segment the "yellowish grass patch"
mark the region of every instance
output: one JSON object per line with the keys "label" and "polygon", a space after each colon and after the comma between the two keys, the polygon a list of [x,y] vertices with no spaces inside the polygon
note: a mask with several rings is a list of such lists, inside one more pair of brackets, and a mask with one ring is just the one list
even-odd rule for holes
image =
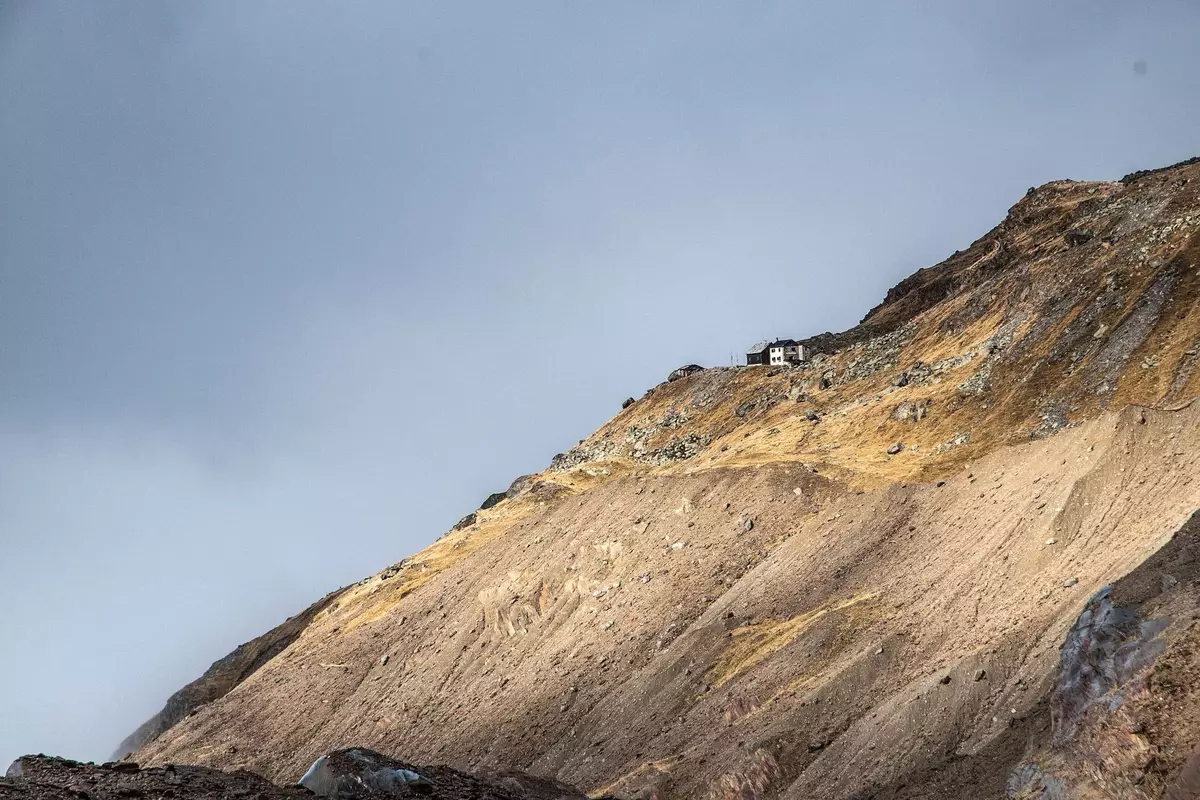
{"label": "yellowish grass patch", "polygon": [[784,620],[770,620],[734,629],[731,643],[722,654],[713,668],[715,685],[719,687],[752,669],[789,644],[814,623],[830,613],[842,610],[873,599],[879,596],[879,592],[865,592],[847,599],[830,603],[801,615]]}

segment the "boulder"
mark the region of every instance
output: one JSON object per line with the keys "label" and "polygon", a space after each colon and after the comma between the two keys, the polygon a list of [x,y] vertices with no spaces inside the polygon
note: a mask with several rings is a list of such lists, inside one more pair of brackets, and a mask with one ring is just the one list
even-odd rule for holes
{"label": "boulder", "polygon": [[699,372],[704,371],[704,368],[695,364],[688,364],[680,367],[672,371],[667,378],[667,382],[673,382],[682,379]]}
{"label": "boulder", "polygon": [[553,780],[513,771],[482,771],[476,774],[465,773],[443,766],[420,766],[398,761],[364,747],[332,752],[319,758],[301,779],[298,785],[327,800],[365,800],[386,797],[402,798],[420,796],[450,800],[586,800],[586,796],[574,788]]}
{"label": "boulder", "polygon": [[518,477],[512,482],[505,492],[506,497],[510,499],[528,489],[533,481],[534,475],[525,474]]}
{"label": "boulder", "polygon": [[299,784],[319,797],[335,800],[352,800],[396,793],[403,789],[412,790],[424,794],[432,793],[432,784],[416,771],[372,751],[364,749],[350,749],[323,755],[315,762],[300,780]]}
{"label": "boulder", "polygon": [[490,509],[509,497],[506,492],[498,492],[490,494],[480,506],[480,510]]}

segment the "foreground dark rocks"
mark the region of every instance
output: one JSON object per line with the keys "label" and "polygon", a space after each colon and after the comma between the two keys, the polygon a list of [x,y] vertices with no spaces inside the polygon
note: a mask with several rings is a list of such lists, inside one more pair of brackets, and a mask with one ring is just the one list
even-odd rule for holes
{"label": "foreground dark rocks", "polygon": [[204,767],[175,765],[143,768],[132,762],[116,762],[100,765],[38,755],[19,758],[0,781],[0,800],[127,800],[143,798],[174,800],[206,800],[210,798],[247,798],[251,800],[311,800],[314,796],[340,800],[420,797],[448,800],[585,800],[585,795],[563,784],[523,774],[499,772],[478,777],[446,767],[409,765],[367,749],[340,750],[322,757],[303,778],[303,785],[281,787],[258,775],[243,770],[225,772]]}
{"label": "foreground dark rocks", "polygon": [[164,767],[141,769],[133,762],[119,762],[102,765],[89,764],[38,755],[20,758],[9,767],[5,778],[0,779],[0,800],[128,800],[132,798],[163,798],[181,800],[199,800],[209,798],[253,798],[257,800],[296,800],[313,797],[308,790],[298,787],[282,788],[255,774],[242,771],[228,773],[202,767],[168,765]]}

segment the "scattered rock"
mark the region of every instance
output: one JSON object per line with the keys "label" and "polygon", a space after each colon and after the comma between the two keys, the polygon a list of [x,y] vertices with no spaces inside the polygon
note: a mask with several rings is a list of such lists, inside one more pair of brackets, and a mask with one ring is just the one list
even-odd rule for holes
{"label": "scattered rock", "polygon": [[634,398],[630,397],[623,401],[621,405],[622,410],[626,409],[631,406],[636,402]]}
{"label": "scattered rock", "polygon": [[982,395],[986,393],[990,390],[990,365],[986,365],[958,386],[958,394],[964,398]]}
{"label": "scattered rock", "polygon": [[906,421],[919,422],[927,416],[930,405],[930,401],[927,399],[919,401],[908,401],[900,403],[894,411],[892,417],[900,421]]}
{"label": "scattered rock", "polygon": [[890,446],[886,451],[888,455],[894,455],[900,453],[904,449],[904,445],[902,442],[898,442]]}
{"label": "scattered rock", "polygon": [[670,545],[670,548],[674,550],[680,550],[687,546],[687,541],[680,540]]}
{"label": "scattered rock", "polygon": [[950,683],[953,677],[949,674],[945,674],[940,678],[939,683],[943,685],[946,685]]}
{"label": "scattered rock", "polygon": [[1065,428],[1070,424],[1068,413],[1070,409],[1064,402],[1047,402],[1039,410],[1040,423],[1031,434],[1031,438],[1036,439],[1045,438],[1054,434]]}
{"label": "scattered rock", "polygon": [[1070,588],[1078,584],[1079,580],[1075,576],[1064,581],[1063,586],[1065,588]]}
{"label": "scattered rock", "polygon": [[744,515],[740,520],[740,524],[743,530],[749,533],[754,527],[754,523],[753,519],[749,517]]}
{"label": "scattered rock", "polygon": [[687,377],[696,373],[704,371],[704,368],[695,364],[690,364],[678,368],[672,371],[667,378],[667,382],[673,382]]}
{"label": "scattered rock", "polygon": [[967,432],[959,432],[950,440],[944,443],[937,445],[934,449],[934,453],[942,453],[954,448],[967,444],[970,440],[970,434]]}
{"label": "scattered rock", "polygon": [[656,464],[663,465],[673,461],[685,460],[693,457],[709,444],[710,438],[693,432],[689,432],[683,436],[674,438],[660,449],[652,451],[646,453],[647,459]]}
{"label": "scattered rock", "polygon": [[486,510],[495,506],[509,497],[506,492],[491,493],[480,506],[480,510]]}
{"label": "scattered rock", "polygon": [[386,666],[389,662],[389,654],[385,654],[381,657],[379,662],[380,666]]}
{"label": "scattered rock", "polygon": [[983,680],[987,677],[987,673],[985,669],[978,669],[974,674],[974,681],[978,682]]}

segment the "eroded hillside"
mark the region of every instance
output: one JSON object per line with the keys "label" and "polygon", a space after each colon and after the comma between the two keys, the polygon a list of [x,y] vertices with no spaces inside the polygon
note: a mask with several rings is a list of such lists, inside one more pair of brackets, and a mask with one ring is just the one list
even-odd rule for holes
{"label": "eroded hillside", "polygon": [[[137,753],[139,761],[243,767],[292,782],[323,752],[353,745],[462,769],[517,768],[597,792],[633,797],[990,797],[1009,796],[1152,797],[1183,790],[1200,736],[1195,711],[1197,572],[1189,520],[1200,504],[1200,310],[1200,165],[1183,165],[1110,183],[1055,182],[1029,192],[994,230],[946,261],[904,280],[855,330],[812,338],[819,355],[799,367],[716,368],[653,389],[572,450],[424,550],[322,602],[281,634],[271,633],[232,689],[192,685],[193,702]],[[1094,642],[1112,642],[1139,657],[1117,656]]]}

